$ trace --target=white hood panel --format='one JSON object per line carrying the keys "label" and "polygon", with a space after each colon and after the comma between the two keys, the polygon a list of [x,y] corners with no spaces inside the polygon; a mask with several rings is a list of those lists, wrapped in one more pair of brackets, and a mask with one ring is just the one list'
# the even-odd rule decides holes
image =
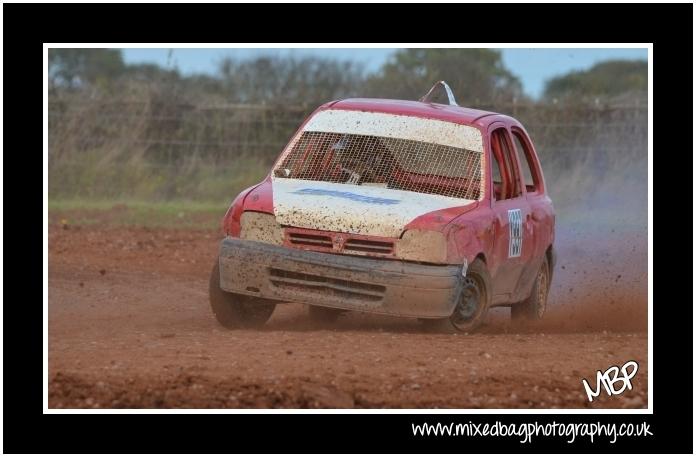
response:
{"label": "white hood panel", "polygon": [[367,235],[390,237],[399,237],[403,230],[404,226],[420,215],[442,209],[470,204],[472,200],[369,186],[272,177],[273,203],[276,220],[281,224],[295,227]]}

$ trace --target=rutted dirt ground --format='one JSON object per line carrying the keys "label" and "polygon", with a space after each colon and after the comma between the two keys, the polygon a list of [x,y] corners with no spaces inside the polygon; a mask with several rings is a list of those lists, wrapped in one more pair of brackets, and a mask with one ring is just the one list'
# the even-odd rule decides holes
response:
{"label": "rutted dirt ground", "polygon": [[[217,326],[207,303],[207,285],[219,238],[217,231],[60,225],[53,216],[49,228],[49,408],[237,408],[241,407],[496,408],[600,407],[638,408],[647,407],[647,229],[590,235],[558,229],[558,261],[547,320],[532,328],[511,327],[507,308],[492,310],[485,328],[476,335],[427,334],[415,320],[356,314],[343,315],[336,323],[319,328],[309,323],[306,309],[300,304],[279,305],[265,329],[258,331],[229,331]],[[611,397],[604,394],[589,404],[581,380],[588,377],[594,387],[596,372],[631,360],[641,364],[630,391]]]}

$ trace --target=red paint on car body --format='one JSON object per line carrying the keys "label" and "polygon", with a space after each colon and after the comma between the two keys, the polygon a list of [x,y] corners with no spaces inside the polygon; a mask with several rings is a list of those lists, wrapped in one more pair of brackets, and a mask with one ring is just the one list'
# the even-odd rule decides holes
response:
{"label": "red paint on car body", "polygon": [[[440,231],[445,235],[447,242],[447,264],[472,263],[478,256],[484,260],[491,275],[493,284],[493,304],[508,303],[523,299],[528,296],[540,266],[546,255],[552,262],[551,251],[554,241],[555,214],[551,200],[547,194],[543,174],[534,145],[521,123],[512,117],[496,113],[454,106],[411,101],[378,99],[348,99],[323,104],[308,117],[293,136],[300,134],[304,125],[317,113],[326,109],[374,112],[434,119],[472,126],[481,131],[483,137],[484,179],[482,200],[464,206],[452,207],[420,215],[407,224],[403,230],[415,229]],[[239,218],[244,210],[273,214],[273,192],[270,173],[261,183],[244,191],[236,198],[225,217],[223,227],[228,236],[239,236]],[[494,195],[503,183],[494,184],[492,163],[502,155],[494,149],[504,147],[509,151],[509,169],[501,170],[503,182],[518,178],[519,195],[501,199]],[[508,211],[519,212],[521,223],[522,246],[518,256],[510,257],[510,217]],[[385,241],[385,237],[379,237],[293,228],[294,233],[314,233],[320,236],[329,236],[333,243],[337,237],[344,239],[351,237],[378,242]],[[325,246],[297,245],[289,242],[286,234],[285,246],[341,254],[343,250]],[[534,182],[524,182],[522,167],[527,160]],[[380,252],[361,254],[394,261],[393,251],[388,253]],[[513,138],[519,139],[514,145]]]}

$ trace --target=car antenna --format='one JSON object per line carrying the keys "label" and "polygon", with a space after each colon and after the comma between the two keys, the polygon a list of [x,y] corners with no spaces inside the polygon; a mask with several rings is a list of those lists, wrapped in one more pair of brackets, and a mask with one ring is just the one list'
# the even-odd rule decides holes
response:
{"label": "car antenna", "polygon": [[434,92],[437,87],[440,86],[444,89],[447,95],[448,99],[448,104],[452,106],[459,106],[456,101],[452,91],[448,84],[444,81],[439,81],[434,84],[430,90],[424,96],[419,99],[420,102],[429,103],[431,100]]}

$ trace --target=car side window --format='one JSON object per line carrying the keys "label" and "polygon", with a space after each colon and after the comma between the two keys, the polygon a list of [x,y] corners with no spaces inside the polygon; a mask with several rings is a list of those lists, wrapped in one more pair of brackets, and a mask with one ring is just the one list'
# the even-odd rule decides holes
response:
{"label": "car side window", "polygon": [[498,128],[492,132],[491,137],[492,166],[494,194],[496,200],[503,200],[518,197],[521,193],[521,185],[516,163],[512,153],[512,145],[506,128]]}
{"label": "car side window", "polygon": [[491,163],[492,176],[493,186],[493,190],[496,201],[502,199],[501,191],[502,193],[502,187],[503,179],[499,162],[500,158],[494,153],[490,155],[492,155],[493,159]]}
{"label": "car side window", "polygon": [[517,152],[517,156],[520,160],[523,177],[527,192],[535,192],[540,189],[539,179],[532,152],[521,131],[513,129],[513,136]]}

